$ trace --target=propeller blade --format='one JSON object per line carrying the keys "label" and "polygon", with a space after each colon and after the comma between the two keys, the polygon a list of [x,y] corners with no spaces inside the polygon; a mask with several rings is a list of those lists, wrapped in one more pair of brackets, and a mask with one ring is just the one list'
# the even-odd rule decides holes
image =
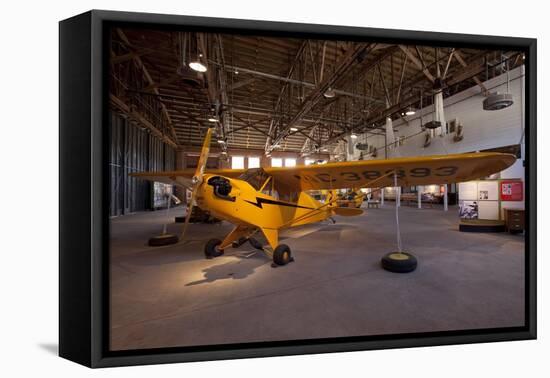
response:
{"label": "propeller blade", "polygon": [[199,188],[202,183],[205,168],[207,163],[211,141],[211,137],[213,129],[212,128],[208,128],[203,144],[197,167],[194,175],[192,181],[192,194],[191,199],[180,239],[182,241],[186,233],[192,212],[194,206],[197,193]]}
{"label": "propeller blade", "polygon": [[194,179],[195,177],[199,180],[201,180],[205,170],[208,158],[213,128],[208,128],[203,144],[198,164],[195,172]]}
{"label": "propeller blade", "polygon": [[193,190],[190,203],[188,207],[188,211],[186,215],[186,217],[183,228],[180,238],[180,240],[183,240],[186,233],[187,229],[193,209],[195,201],[195,199],[198,189],[199,185],[196,185],[193,189]]}

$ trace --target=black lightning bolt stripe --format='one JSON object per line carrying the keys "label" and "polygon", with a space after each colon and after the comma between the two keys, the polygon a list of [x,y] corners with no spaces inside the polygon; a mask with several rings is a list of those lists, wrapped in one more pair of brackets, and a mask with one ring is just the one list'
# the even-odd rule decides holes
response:
{"label": "black lightning bolt stripe", "polygon": [[267,204],[285,206],[290,207],[301,208],[305,209],[314,210],[314,208],[301,206],[293,203],[290,203],[272,200],[269,199],[256,197],[256,202],[245,200],[244,201],[249,203],[257,207],[262,208],[263,208],[262,204]]}

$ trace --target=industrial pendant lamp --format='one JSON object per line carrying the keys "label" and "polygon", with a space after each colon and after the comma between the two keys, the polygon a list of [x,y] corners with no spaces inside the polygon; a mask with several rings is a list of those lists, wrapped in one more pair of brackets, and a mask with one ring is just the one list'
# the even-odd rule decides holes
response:
{"label": "industrial pendant lamp", "polygon": [[203,62],[203,54],[199,52],[198,48],[198,44],[197,46],[196,57],[196,59],[195,59],[189,63],[189,67],[195,71],[200,72],[202,73],[207,71],[207,67]]}
{"label": "industrial pendant lamp", "polygon": [[336,94],[334,90],[330,86],[325,92],[324,94],[323,94],[325,98],[334,98]]}
{"label": "industrial pendant lamp", "polygon": [[206,65],[201,62],[202,54],[199,54],[197,59],[189,63],[189,67],[195,71],[200,72],[202,73],[207,71],[207,69]]}

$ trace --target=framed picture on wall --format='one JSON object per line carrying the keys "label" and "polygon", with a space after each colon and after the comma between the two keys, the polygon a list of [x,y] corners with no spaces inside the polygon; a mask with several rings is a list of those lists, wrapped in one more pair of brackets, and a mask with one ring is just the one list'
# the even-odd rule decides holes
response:
{"label": "framed picture on wall", "polygon": [[[60,356],[91,367],[146,364],[529,339],[536,338],[535,284],[536,252],[535,140],[536,136],[536,40],[520,38],[102,11],[94,10],[60,22]],[[488,220],[500,223],[501,201],[526,210],[524,233],[462,232],[458,225],[467,219],[470,230]]]}

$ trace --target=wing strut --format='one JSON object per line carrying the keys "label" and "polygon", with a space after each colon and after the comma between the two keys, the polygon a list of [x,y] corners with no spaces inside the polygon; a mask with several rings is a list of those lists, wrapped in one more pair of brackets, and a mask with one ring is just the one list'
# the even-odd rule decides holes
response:
{"label": "wing strut", "polygon": [[[317,212],[330,205],[334,203],[339,200],[336,195],[334,199],[325,203],[321,206],[297,218],[291,220],[283,224],[281,228],[285,227],[293,223],[304,219],[309,217],[313,215]],[[393,175],[397,176],[395,170],[392,170],[384,175],[377,178],[369,182],[364,185],[365,187],[370,186],[383,179],[389,176]],[[362,194],[361,197],[365,197],[365,194]]]}

